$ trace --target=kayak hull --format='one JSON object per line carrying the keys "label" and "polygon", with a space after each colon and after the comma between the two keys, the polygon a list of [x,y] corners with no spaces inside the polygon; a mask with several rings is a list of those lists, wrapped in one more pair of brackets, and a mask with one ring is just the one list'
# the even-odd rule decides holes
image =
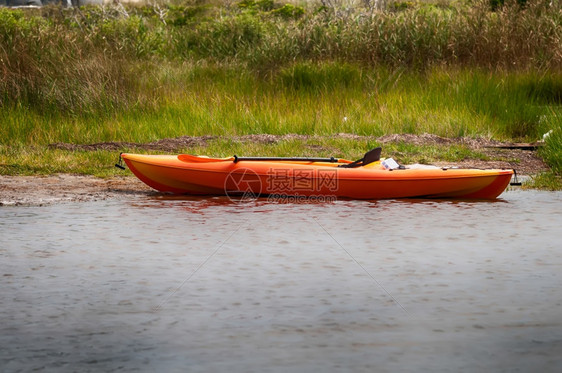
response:
{"label": "kayak hull", "polygon": [[387,170],[378,163],[364,167],[350,168],[336,167],[350,161],[343,161],[339,163],[296,161],[235,161],[229,159],[200,158],[191,156],[186,160],[182,156],[166,155],[144,155],[123,153],[121,156],[131,171],[142,181],[158,191],[176,194],[207,195],[285,195],[309,197],[314,196],[329,196],[354,199],[432,198],[485,199],[495,199],[507,188],[513,174],[513,170],[497,170],[422,168]]}

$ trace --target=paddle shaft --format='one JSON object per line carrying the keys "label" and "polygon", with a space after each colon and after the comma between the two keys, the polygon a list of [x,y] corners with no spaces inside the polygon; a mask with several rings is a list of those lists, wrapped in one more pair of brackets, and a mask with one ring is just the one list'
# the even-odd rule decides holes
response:
{"label": "paddle shaft", "polygon": [[325,162],[338,163],[339,159],[333,157],[327,158],[321,158],[299,157],[239,157],[234,154],[234,163],[241,161],[285,161],[308,162]]}

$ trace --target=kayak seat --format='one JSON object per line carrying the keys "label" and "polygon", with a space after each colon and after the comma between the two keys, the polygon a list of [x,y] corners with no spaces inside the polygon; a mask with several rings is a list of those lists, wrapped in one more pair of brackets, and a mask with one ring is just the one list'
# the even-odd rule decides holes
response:
{"label": "kayak seat", "polygon": [[367,165],[380,160],[381,152],[382,154],[382,149],[381,147],[377,147],[365,153],[364,157],[358,160],[351,163],[342,165],[337,167],[346,168],[354,168]]}

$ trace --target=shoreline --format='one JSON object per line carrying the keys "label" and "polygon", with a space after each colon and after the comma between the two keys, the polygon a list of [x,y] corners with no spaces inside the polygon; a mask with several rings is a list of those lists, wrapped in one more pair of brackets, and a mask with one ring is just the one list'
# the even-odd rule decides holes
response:
{"label": "shoreline", "polygon": [[132,175],[115,177],[105,179],[87,175],[58,174],[45,176],[6,176],[0,175],[0,206],[39,206],[70,202],[83,202],[122,198],[128,195],[143,194],[148,195],[156,192]]}
{"label": "shoreline", "polygon": [[[158,192],[150,188],[134,176],[128,169],[122,175],[103,178],[87,175],[78,175],[70,173],[60,173],[43,176],[0,175],[0,206],[37,206],[68,202],[82,202],[122,198],[128,195],[158,195]],[[549,168],[534,150],[522,148],[511,148],[514,144],[484,139],[460,138],[453,139],[427,134],[421,135],[403,134],[372,138],[381,144],[400,142],[418,145],[446,145],[461,144],[473,149],[477,149],[487,156],[489,160],[467,159],[457,162],[431,162],[434,166],[447,167],[490,169],[515,169],[519,178],[525,178],[549,171]],[[176,152],[196,146],[204,146],[217,137],[209,136],[185,136],[180,138],[163,139],[153,143],[142,144],[124,143],[102,143],[83,145],[56,143],[49,147],[68,151],[119,150],[126,146],[136,149]],[[234,141],[243,142],[273,144],[289,140],[306,141],[314,136],[288,134],[290,135],[249,135],[232,137]],[[364,140],[368,137],[349,134],[338,134],[331,137],[346,138],[354,140]]]}
{"label": "shoreline", "polygon": [[[56,174],[44,176],[10,176],[0,175],[0,206],[40,206],[70,202],[86,202],[121,198],[133,195],[157,195],[159,192],[147,186],[133,175],[119,176],[108,178],[101,178],[89,175]],[[436,162],[435,165],[443,167],[478,168],[511,168],[507,162],[466,161],[454,164],[443,162]],[[515,168],[520,179],[528,178],[533,175],[527,168]],[[548,169],[540,168],[539,173]]]}

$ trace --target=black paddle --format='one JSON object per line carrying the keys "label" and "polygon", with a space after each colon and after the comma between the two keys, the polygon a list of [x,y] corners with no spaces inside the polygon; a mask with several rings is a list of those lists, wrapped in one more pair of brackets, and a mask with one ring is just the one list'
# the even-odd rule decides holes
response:
{"label": "black paddle", "polygon": [[323,162],[336,163],[345,162],[350,163],[350,161],[339,159],[333,157],[327,158],[299,157],[240,157],[236,155],[226,158],[212,158],[197,156],[186,154],[178,154],[178,159],[185,162],[194,162],[199,163],[220,162],[231,161],[235,163],[242,161],[283,161],[306,162]]}
{"label": "black paddle", "polygon": [[348,164],[338,166],[338,167],[347,168],[353,168],[363,166],[365,166],[369,164],[380,160],[380,156],[382,152],[382,148],[381,147],[377,147],[365,153],[364,157],[358,160]]}
{"label": "black paddle", "polygon": [[340,161],[334,157],[328,158],[322,158],[300,157],[239,157],[234,154],[234,158],[233,162],[236,163],[240,161],[287,161],[310,162],[325,162],[336,163]]}

